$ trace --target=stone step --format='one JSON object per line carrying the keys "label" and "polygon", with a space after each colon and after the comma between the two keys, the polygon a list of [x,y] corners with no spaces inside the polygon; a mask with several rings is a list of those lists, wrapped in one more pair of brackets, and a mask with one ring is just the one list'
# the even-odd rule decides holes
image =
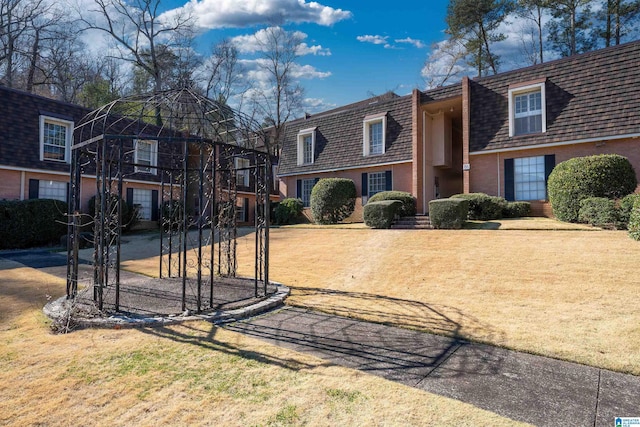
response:
{"label": "stone step", "polygon": [[404,217],[400,218],[393,223],[391,227],[393,229],[433,229],[432,225],[428,216],[415,216],[413,217]]}

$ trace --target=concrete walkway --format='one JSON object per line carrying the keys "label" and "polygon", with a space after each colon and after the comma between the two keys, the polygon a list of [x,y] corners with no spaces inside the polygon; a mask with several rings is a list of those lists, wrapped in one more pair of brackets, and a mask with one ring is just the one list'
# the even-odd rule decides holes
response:
{"label": "concrete walkway", "polygon": [[615,426],[615,417],[640,417],[640,377],[498,348],[404,329],[359,321],[297,308],[288,307],[261,316],[227,325],[227,329],[255,337],[283,347],[314,355],[338,365],[356,369],[429,392],[466,402],[509,418],[539,426]]}

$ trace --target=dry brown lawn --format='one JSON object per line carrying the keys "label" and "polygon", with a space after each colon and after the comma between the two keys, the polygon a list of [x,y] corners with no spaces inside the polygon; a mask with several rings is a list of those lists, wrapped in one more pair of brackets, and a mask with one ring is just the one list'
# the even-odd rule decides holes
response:
{"label": "dry brown lawn", "polygon": [[[638,272],[640,245],[621,231],[549,231],[501,230],[423,231],[348,229],[297,229],[271,230],[271,277],[292,287],[292,294],[286,303],[348,316],[460,337],[514,349],[640,375],[640,311],[636,307],[640,292],[640,276]],[[241,249],[249,249],[247,241]]]}
{"label": "dry brown lawn", "polygon": [[[470,405],[403,386],[377,377],[329,364],[319,359],[274,346],[221,329],[205,322],[193,322],[168,328],[108,330],[95,329],[78,331],[65,335],[55,335],[49,332],[49,325],[41,310],[47,299],[64,295],[64,281],[44,273],[12,262],[0,261],[0,425],[21,426],[104,426],[124,425],[145,426],[291,426],[379,425],[390,426],[423,425],[446,425],[511,426],[517,423]],[[275,237],[282,242],[283,234]]]}

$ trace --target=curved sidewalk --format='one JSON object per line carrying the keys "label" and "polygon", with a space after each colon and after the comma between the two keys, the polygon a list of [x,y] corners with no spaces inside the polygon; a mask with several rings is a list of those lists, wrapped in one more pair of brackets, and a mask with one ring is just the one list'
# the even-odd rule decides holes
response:
{"label": "curved sidewalk", "polygon": [[283,347],[314,355],[338,365],[360,370],[422,390],[466,402],[509,418],[539,426],[614,426],[616,417],[640,417],[640,377],[577,364],[405,329],[360,321],[298,308],[285,308],[243,321],[225,325],[227,329],[255,337]]}

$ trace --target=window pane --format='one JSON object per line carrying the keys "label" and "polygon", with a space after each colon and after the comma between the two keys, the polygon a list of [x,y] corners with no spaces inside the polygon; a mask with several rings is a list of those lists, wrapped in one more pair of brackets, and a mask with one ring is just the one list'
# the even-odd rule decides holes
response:
{"label": "window pane", "polygon": [[151,220],[152,190],[133,189],[133,203],[134,207],[138,209],[138,214],[140,219],[145,220]]}
{"label": "window pane", "polygon": [[370,197],[379,192],[385,191],[386,187],[386,176],[384,172],[380,172],[376,173],[369,173],[368,178],[368,196]]}
{"label": "window pane", "polygon": [[45,122],[43,131],[43,155],[44,159],[55,160],[65,160],[67,132],[67,127],[56,123]]}
{"label": "window pane", "polygon": [[383,150],[383,144],[382,121],[369,124],[369,154],[382,154]]}
{"label": "window pane", "polygon": [[514,159],[514,176],[515,200],[546,200],[545,170],[544,156],[535,156],[537,157],[522,158]]}
{"label": "window pane", "polygon": [[303,144],[303,159],[304,163],[313,163],[313,155],[312,136],[308,135],[304,137]]}
{"label": "window pane", "polygon": [[135,158],[137,166],[135,168],[137,172],[155,173],[151,167],[152,166],[156,166],[155,157],[156,141],[147,141],[137,140],[135,148],[136,146]]}
{"label": "window pane", "polygon": [[52,181],[44,180],[39,180],[39,186],[38,199],[52,199],[67,202],[67,183],[65,182]]}
{"label": "window pane", "polygon": [[517,135],[542,132],[542,94],[540,89],[536,91],[513,96],[514,108],[514,134]]}
{"label": "window pane", "polygon": [[235,158],[236,178],[236,184],[239,186],[249,187],[250,183],[250,170],[247,168],[250,168],[250,163],[249,159],[241,158]]}
{"label": "window pane", "polygon": [[309,179],[307,180],[303,180],[302,183],[302,193],[301,197],[303,201],[303,205],[306,207],[310,207],[310,198],[311,192],[315,184],[315,179]]}

